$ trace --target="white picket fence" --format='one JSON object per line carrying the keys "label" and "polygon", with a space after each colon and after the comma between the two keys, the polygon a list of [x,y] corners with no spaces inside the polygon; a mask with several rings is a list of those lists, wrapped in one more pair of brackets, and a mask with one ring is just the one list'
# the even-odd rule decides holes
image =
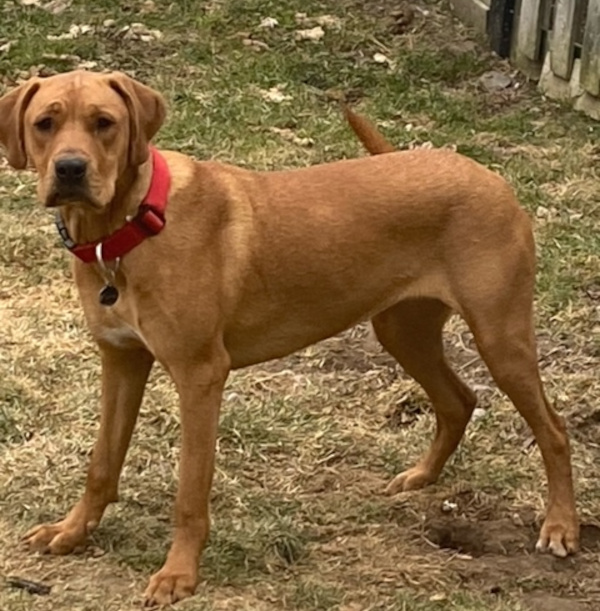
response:
{"label": "white picket fence", "polygon": [[515,17],[516,34],[513,38],[512,60],[532,78],[539,78],[540,88],[550,97],[571,101],[575,107],[600,120],[600,0],[519,0]]}

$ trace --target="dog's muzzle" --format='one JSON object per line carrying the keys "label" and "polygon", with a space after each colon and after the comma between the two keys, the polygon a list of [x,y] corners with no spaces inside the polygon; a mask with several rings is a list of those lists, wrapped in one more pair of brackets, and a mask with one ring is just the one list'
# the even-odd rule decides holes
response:
{"label": "dog's muzzle", "polygon": [[90,200],[87,181],[88,163],[86,159],[78,156],[70,156],[60,158],[54,162],[54,178],[52,191],[46,203],[47,207],[53,207],[71,202],[86,202]]}
{"label": "dog's muzzle", "polygon": [[58,186],[69,188],[74,188],[81,187],[85,181],[87,170],[87,161],[80,157],[67,157],[55,161],[55,178]]}

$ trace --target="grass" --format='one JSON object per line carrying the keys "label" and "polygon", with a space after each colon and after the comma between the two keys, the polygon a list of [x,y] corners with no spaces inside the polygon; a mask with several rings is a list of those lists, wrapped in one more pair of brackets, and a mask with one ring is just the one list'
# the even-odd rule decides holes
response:
{"label": "grass", "polygon": [[[401,148],[421,145],[452,146],[505,175],[534,220],[540,256],[537,299],[540,360],[548,391],[567,421],[572,437],[580,512],[585,526],[582,553],[564,562],[531,554],[546,494],[539,452],[529,445],[529,431],[488,377],[461,322],[450,321],[446,347],[463,375],[477,390],[484,413],[470,427],[464,441],[436,487],[390,499],[381,494],[387,479],[415,462],[433,434],[432,416],[425,396],[370,339],[362,326],[289,358],[233,374],[225,395],[212,504],[213,530],[204,557],[199,595],[179,606],[181,610],[506,611],[557,609],[580,611],[598,608],[599,496],[597,469],[600,458],[598,358],[600,240],[598,168],[600,125],[541,96],[517,74],[515,87],[491,94],[480,88],[479,77],[487,70],[513,71],[493,57],[450,16],[446,2],[417,0],[413,21],[399,34],[392,12],[402,2],[225,0],[168,2],[73,1],[59,14],[9,0],[0,5],[0,45],[12,41],[9,51],[0,52],[0,93],[28,74],[49,74],[83,65],[125,70],[165,93],[171,112],[157,143],[206,159],[217,159],[260,169],[300,166],[364,154],[340,117],[335,100],[343,92]],[[163,562],[169,540],[179,443],[176,398],[171,384],[159,369],[153,375],[123,476],[122,495],[82,556],[40,558],[20,548],[19,535],[36,522],[60,517],[81,493],[88,453],[96,433],[99,363],[79,309],[65,253],[46,214],[34,205],[34,176],[11,171],[0,157],[0,535],[0,579],[13,574],[53,585],[50,597],[34,597],[0,583],[0,609],[122,610],[135,608],[147,577]],[[337,18],[320,42],[296,41],[295,30],[314,26],[295,16],[299,5],[309,19],[327,14]],[[163,34],[145,43],[122,30],[136,21]],[[67,32],[72,24],[91,24],[95,30],[72,39],[48,40],[47,36]],[[264,98],[271,87],[290,97],[277,104]],[[257,26],[267,15],[280,23],[270,31]],[[444,500],[457,504],[449,516],[441,510]],[[373,62],[375,52],[389,57],[390,65]]]}

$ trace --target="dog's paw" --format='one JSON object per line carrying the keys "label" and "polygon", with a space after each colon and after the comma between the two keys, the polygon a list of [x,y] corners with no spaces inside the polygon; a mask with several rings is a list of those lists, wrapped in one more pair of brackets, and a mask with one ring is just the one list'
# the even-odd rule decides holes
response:
{"label": "dog's paw", "polygon": [[422,488],[436,481],[437,477],[427,470],[418,466],[416,466],[403,472],[395,477],[387,486],[384,492],[389,495],[393,495],[404,491],[415,490]]}
{"label": "dog's paw", "polygon": [[85,545],[87,533],[85,527],[79,527],[68,523],[66,519],[62,521],[52,524],[43,524],[35,527],[24,535],[23,540],[32,550],[44,553],[49,553],[59,555],[65,555],[82,549]]}
{"label": "dog's paw", "polygon": [[197,571],[189,572],[172,570],[166,564],[163,568],[151,577],[149,584],[144,594],[144,607],[151,607],[169,605],[193,595],[197,585]]}
{"label": "dog's paw", "polygon": [[563,517],[556,517],[549,514],[544,523],[541,530],[539,539],[536,545],[536,551],[541,552],[549,552],[558,557],[563,558],[578,551],[579,543],[579,525],[576,517],[570,515]]}

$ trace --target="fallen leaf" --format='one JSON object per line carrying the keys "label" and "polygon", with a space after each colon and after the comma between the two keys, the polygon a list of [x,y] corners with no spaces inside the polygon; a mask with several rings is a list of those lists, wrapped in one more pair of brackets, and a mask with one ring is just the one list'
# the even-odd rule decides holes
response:
{"label": "fallen leaf", "polygon": [[539,205],[536,209],[536,216],[539,218],[547,218],[551,216],[550,211],[548,208],[542,205]]}
{"label": "fallen leaf", "polygon": [[40,6],[42,9],[52,14],[56,15],[60,14],[70,7],[72,0],[52,0]]}
{"label": "fallen leaf", "polygon": [[457,503],[450,501],[446,499],[447,500],[444,500],[442,504],[441,511],[444,513],[450,513],[458,509],[458,507]]}
{"label": "fallen leaf", "polygon": [[291,100],[293,98],[291,96],[283,93],[281,84],[273,87],[268,90],[260,90],[260,94],[263,99],[269,102],[276,103],[280,103],[287,100]]}
{"label": "fallen leaf", "polygon": [[271,29],[279,25],[279,23],[277,19],[271,17],[270,17],[263,18],[258,27],[260,28],[264,28]]}
{"label": "fallen leaf", "polygon": [[306,13],[302,12],[295,13],[295,20],[297,24],[307,28],[315,25],[315,24],[324,28],[337,29],[337,30],[341,29],[342,24],[342,20],[335,16],[329,14],[313,17],[308,17]]}
{"label": "fallen leaf", "polygon": [[90,70],[95,68],[98,66],[98,62],[90,60],[89,60],[78,63],[77,66],[78,68],[84,70]]}
{"label": "fallen leaf", "polygon": [[482,408],[475,408],[473,411],[471,419],[473,420],[471,421],[476,421],[486,416],[488,411]]}
{"label": "fallen leaf", "polygon": [[382,53],[377,52],[373,56],[373,60],[377,63],[381,65],[387,65],[389,68],[394,69],[396,65],[396,63],[392,60]]}
{"label": "fallen leaf", "polygon": [[300,12],[299,12],[294,15],[295,20],[298,25],[309,25],[310,21],[306,13]]}
{"label": "fallen leaf", "polygon": [[145,1],[142,5],[140,12],[143,13],[149,13],[156,12],[157,8],[155,2],[152,0],[145,0]]}
{"label": "fallen leaf", "polygon": [[26,6],[31,6],[43,9],[50,13],[55,14],[59,14],[71,6],[72,0],[52,0],[44,4],[39,0],[19,0],[21,5]]}
{"label": "fallen leaf", "polygon": [[373,55],[373,59],[376,63],[385,64],[389,64],[390,62],[389,58],[383,54],[381,53],[376,53]]}
{"label": "fallen leaf", "polygon": [[71,54],[62,54],[48,53],[44,53],[42,56],[43,59],[48,60],[56,60],[72,62],[80,62],[82,58],[77,55]]}
{"label": "fallen leaf", "polygon": [[439,602],[447,600],[447,596],[442,593],[438,593],[440,594],[435,594],[430,597],[429,600],[431,602]]}
{"label": "fallen leaf", "polygon": [[72,54],[66,54],[44,53],[41,57],[46,60],[69,62],[76,65],[79,69],[92,69],[98,67],[98,62],[90,60],[83,60],[80,56]]}
{"label": "fallen leaf", "polygon": [[243,45],[251,48],[254,50],[259,51],[268,50],[269,46],[265,42],[249,38],[246,38],[242,40]]}
{"label": "fallen leaf", "polygon": [[295,38],[300,41],[304,40],[308,40],[316,42],[323,38],[323,36],[326,34],[321,26],[317,26],[309,29],[301,30],[297,30],[295,33]]}
{"label": "fallen leaf", "polygon": [[56,35],[47,35],[47,40],[64,40],[75,39],[85,34],[94,32],[94,27],[90,25],[84,24],[80,25],[76,24],[72,24],[70,27],[68,32],[62,34]]}
{"label": "fallen leaf", "polygon": [[280,136],[284,139],[293,143],[300,146],[309,147],[314,145],[314,139],[307,137],[300,137],[295,134],[292,129],[286,128],[281,128],[273,127],[269,130]]}
{"label": "fallen leaf", "polygon": [[341,29],[342,24],[342,20],[334,15],[325,15],[319,16],[313,19],[317,24],[325,28],[337,29],[337,30]]}
{"label": "fallen leaf", "polygon": [[145,42],[150,42],[162,39],[164,34],[158,29],[150,29],[143,23],[136,22],[121,28],[119,33],[122,34],[124,39],[129,40],[139,40]]}

